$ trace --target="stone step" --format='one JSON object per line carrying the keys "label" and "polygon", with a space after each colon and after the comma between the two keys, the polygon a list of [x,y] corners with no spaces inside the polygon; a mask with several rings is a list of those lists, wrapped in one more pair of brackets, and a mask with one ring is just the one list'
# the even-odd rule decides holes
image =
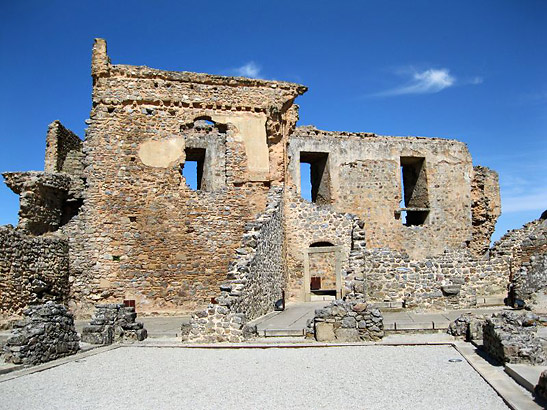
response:
{"label": "stone step", "polygon": [[305,329],[264,329],[259,332],[259,336],[270,337],[305,337]]}
{"label": "stone step", "polygon": [[504,306],[504,300],[505,296],[477,296],[477,306]]}

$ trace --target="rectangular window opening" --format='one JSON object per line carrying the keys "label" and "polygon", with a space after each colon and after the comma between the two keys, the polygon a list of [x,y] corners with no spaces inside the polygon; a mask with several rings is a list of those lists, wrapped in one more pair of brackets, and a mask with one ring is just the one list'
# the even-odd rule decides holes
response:
{"label": "rectangular window opening", "polygon": [[301,194],[304,199],[309,200],[314,203],[323,204],[331,204],[331,196],[330,175],[328,163],[328,153],[320,152],[300,152],[300,159],[301,181]]}
{"label": "rectangular window opening", "polygon": [[407,226],[414,226],[423,225],[426,221],[429,214],[429,203],[427,177],[424,157],[400,157],[401,173],[401,198],[400,211],[402,223]]}
{"label": "rectangular window opening", "polygon": [[205,188],[204,181],[203,181],[205,157],[206,150],[201,148],[185,148],[186,159],[185,162],[182,166],[181,169],[182,174],[186,180],[187,185],[193,190],[201,190]]}

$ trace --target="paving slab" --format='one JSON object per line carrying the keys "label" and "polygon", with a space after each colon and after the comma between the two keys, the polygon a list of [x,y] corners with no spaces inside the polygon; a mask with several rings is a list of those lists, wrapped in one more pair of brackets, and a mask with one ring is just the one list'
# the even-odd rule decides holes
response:
{"label": "paving slab", "polygon": [[505,364],[505,372],[509,375],[522,386],[531,392],[533,392],[535,387],[539,381],[540,375],[544,370],[547,370],[547,366],[535,366],[523,364]]}

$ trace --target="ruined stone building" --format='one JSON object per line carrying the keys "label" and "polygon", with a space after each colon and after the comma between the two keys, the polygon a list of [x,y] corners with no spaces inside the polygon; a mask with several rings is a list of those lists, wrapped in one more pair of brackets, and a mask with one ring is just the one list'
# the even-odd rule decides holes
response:
{"label": "ruined stone building", "polygon": [[[511,269],[507,253],[489,251],[490,238],[501,209],[497,173],[474,164],[464,142],[438,138],[381,136],[376,134],[323,131],[310,127],[297,127],[298,107],[294,100],[308,90],[301,85],[284,82],[159,70],[146,67],[111,64],[104,39],[94,43],[92,58],[92,108],[84,141],[56,121],[48,128],[44,172],[10,172],[3,175],[8,186],[21,197],[18,228],[0,227],[0,310],[5,315],[16,314],[27,304],[50,299],[67,303],[76,314],[88,314],[95,303],[135,300],[138,311],[172,313],[199,309],[214,301],[219,309],[251,319],[273,310],[277,300],[306,301],[321,298],[359,297],[388,306],[435,308],[473,306],[488,297],[505,295]],[[310,167],[312,201],[301,198],[301,164]],[[197,189],[190,188],[182,172],[191,164],[197,168]]]}

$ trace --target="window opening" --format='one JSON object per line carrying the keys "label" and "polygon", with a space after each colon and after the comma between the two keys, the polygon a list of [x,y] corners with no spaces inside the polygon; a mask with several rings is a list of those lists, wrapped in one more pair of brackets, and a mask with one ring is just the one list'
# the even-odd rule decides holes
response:
{"label": "window opening", "polygon": [[302,162],[300,164],[301,186],[300,184],[302,198],[308,201],[311,201],[311,171],[310,173],[311,164]]}
{"label": "window opening", "polygon": [[[300,152],[301,176],[301,194],[303,186],[306,190],[308,185],[311,185],[309,196],[311,202],[321,204],[331,204],[330,183],[330,176],[328,164],[328,153],[320,152]],[[308,166],[304,166],[304,175],[302,175],[302,164],[309,164]],[[303,193],[302,198],[307,199]],[[309,173],[307,170],[309,167]]]}
{"label": "window opening", "polygon": [[401,173],[401,193],[402,199],[399,212],[403,225],[410,226],[423,225],[426,221],[429,211],[429,205],[427,179],[425,163],[425,158],[421,157],[400,157]]}
{"label": "window opening", "polygon": [[186,148],[185,151],[186,156],[186,160],[182,167],[182,175],[185,177],[187,185],[194,190],[200,190],[204,188],[203,184],[203,180],[205,157],[206,150],[201,148]]}

